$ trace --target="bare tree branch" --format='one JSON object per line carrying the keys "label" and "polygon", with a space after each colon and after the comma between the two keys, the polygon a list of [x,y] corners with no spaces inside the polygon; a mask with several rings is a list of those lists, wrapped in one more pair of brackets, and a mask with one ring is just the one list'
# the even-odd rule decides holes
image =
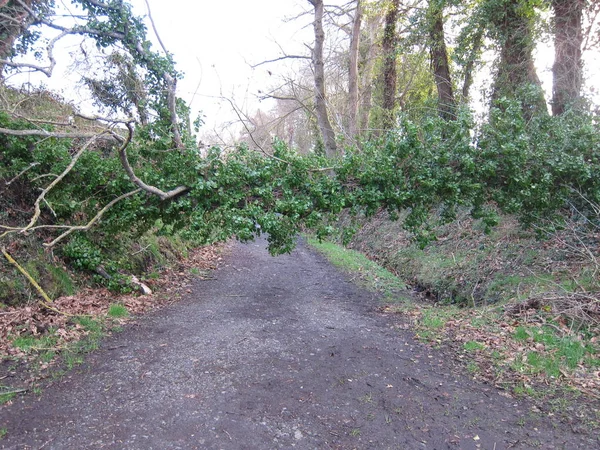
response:
{"label": "bare tree branch", "polygon": [[[95,135],[88,140],[77,152],[72,158],[71,161],[61,174],[56,177],[42,192],[35,201],[34,206],[34,213],[28,225],[19,230],[20,233],[24,233],[33,227],[36,223],[41,213],[40,203],[44,200],[46,195],[61,181],[62,181],[73,168],[83,153],[98,139],[99,135]],[[2,237],[8,232],[6,232],[0,236]]]}
{"label": "bare tree branch", "polygon": [[27,136],[40,136],[48,138],[71,139],[87,139],[91,138],[100,139],[113,139],[117,135],[111,134],[113,136],[106,134],[106,131],[102,133],[88,133],[66,132],[52,132],[41,129],[13,130],[13,129],[0,128],[0,134],[24,137]]}
{"label": "bare tree branch", "polygon": [[65,30],[61,33],[50,40],[46,48],[47,54],[49,61],[49,65],[45,67],[36,64],[15,62],[8,60],[0,59],[0,64],[8,66],[15,68],[27,68],[42,72],[49,78],[51,77],[54,69],[56,65],[56,60],[54,56],[54,47],[59,40],[71,33]]}
{"label": "bare tree branch", "polygon": [[6,182],[5,183],[6,186],[9,186],[28,171],[37,166],[41,163],[38,162],[33,162],[35,163],[31,163],[28,167],[24,169],[18,174],[10,180]]}
{"label": "bare tree branch", "polygon": [[132,196],[142,191],[143,189],[139,188],[135,190],[122,195],[114,199],[102,208],[86,225],[78,226],[66,226],[67,230],[51,242],[43,244],[46,247],[52,247],[69,235],[75,231],[86,231],[90,229],[96,222],[100,220],[103,215],[113,206],[120,201],[124,199]]}
{"label": "bare tree branch", "polygon": [[191,188],[184,186],[180,186],[170,191],[165,192],[158,188],[147,184],[136,176],[128,160],[126,152],[127,148],[131,141],[134,133],[133,126],[128,122],[127,127],[129,132],[121,147],[119,149],[119,155],[122,165],[131,181],[144,191],[158,196],[163,201],[173,198],[189,191]]}
{"label": "bare tree branch", "polygon": [[148,0],[144,0],[147,8],[148,13],[148,17],[156,37],[161,47],[167,56],[169,53],[166,48],[159,34],[153,18],[151,8],[149,3]]}
{"label": "bare tree branch", "polygon": [[298,59],[311,60],[311,56],[301,55],[285,55],[280,57],[268,60],[263,61],[249,66],[253,69],[263,65],[280,61],[288,59]]}

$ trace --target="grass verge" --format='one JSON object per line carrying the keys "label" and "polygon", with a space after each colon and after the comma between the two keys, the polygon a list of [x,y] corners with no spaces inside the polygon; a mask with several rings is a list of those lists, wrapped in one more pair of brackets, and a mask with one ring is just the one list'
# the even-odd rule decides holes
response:
{"label": "grass verge", "polygon": [[308,235],[307,241],[310,245],[324,255],[336,266],[347,272],[351,273],[354,280],[358,281],[360,284],[368,289],[382,293],[387,301],[402,301],[406,300],[406,284],[388,270],[369,259],[360,252],[344,248],[332,242],[319,240]]}

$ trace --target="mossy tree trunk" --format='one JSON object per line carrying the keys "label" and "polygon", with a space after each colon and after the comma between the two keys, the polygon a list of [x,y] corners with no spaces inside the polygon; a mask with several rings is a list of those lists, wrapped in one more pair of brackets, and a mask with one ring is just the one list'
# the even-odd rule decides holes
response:
{"label": "mossy tree trunk", "polygon": [[555,60],[553,68],[553,88],[552,111],[554,116],[563,114],[567,108],[574,105],[580,97],[582,82],[582,45],[583,41],[582,24],[582,18],[586,0],[552,0],[552,5],[554,12],[554,30]]}
{"label": "mossy tree trunk", "polygon": [[383,65],[383,77],[384,81],[383,92],[383,102],[384,118],[383,125],[384,129],[389,129],[393,128],[395,121],[395,112],[397,101],[397,50],[398,38],[396,28],[398,19],[400,0],[392,0],[389,4],[385,17],[385,24],[382,44],[383,56],[384,60]]}

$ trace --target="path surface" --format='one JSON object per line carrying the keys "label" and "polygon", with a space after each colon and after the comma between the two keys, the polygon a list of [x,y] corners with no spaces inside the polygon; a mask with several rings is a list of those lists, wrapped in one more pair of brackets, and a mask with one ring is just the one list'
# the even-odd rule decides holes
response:
{"label": "path surface", "polygon": [[455,373],[442,354],[417,343],[410,335],[393,328],[391,319],[376,312],[377,301],[372,294],[358,288],[321,257],[302,245],[290,255],[274,258],[266,254],[264,241],[247,245],[238,244],[212,280],[198,281],[189,299],[140,319],[137,325],[106,340],[81,370],[45,389],[40,399],[30,396],[0,410],[0,428],[7,428],[8,436],[0,442],[0,448],[91,449],[413,449],[480,448],[484,449],[527,448],[599,448],[593,437],[572,434],[569,430],[532,419],[527,405],[502,396],[500,391]]}

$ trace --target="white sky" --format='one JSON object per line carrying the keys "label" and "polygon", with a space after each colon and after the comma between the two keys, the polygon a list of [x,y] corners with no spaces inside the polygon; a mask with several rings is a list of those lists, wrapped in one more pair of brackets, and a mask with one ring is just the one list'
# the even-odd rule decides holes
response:
{"label": "white sky", "polygon": [[[193,110],[205,112],[206,130],[234,117],[230,104],[214,97],[224,96],[235,100],[236,105],[251,112],[260,106],[256,100],[257,90],[265,90],[272,81],[266,70],[275,71],[273,66],[261,66],[253,70],[250,66],[261,61],[282,56],[278,44],[287,52],[308,54],[308,50],[302,45],[311,38],[302,27],[311,21],[309,17],[290,23],[284,23],[285,18],[293,17],[310,7],[308,0],[261,0],[257,1],[239,0],[202,1],[182,0],[149,0],[154,20],[165,46],[174,54],[178,69],[186,75],[179,85],[179,95],[192,105]],[[147,9],[144,0],[132,0],[138,14],[146,14]]]}

